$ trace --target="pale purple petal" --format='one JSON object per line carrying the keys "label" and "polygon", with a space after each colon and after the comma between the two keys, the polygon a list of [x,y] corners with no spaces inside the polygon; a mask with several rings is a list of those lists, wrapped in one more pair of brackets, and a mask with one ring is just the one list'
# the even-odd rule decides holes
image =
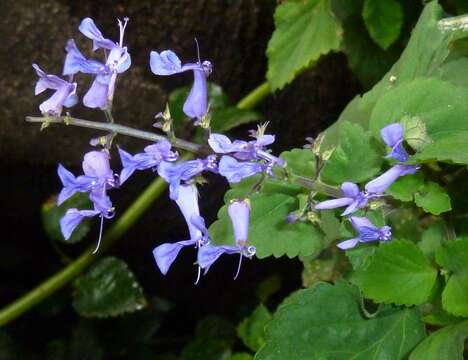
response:
{"label": "pale purple petal", "polygon": [[398,143],[393,147],[391,151],[386,157],[389,158],[393,158],[399,161],[400,162],[405,162],[408,160],[409,156],[402,144],[403,143]]}
{"label": "pale purple petal", "polygon": [[57,205],[61,205],[65,201],[72,196],[77,192],[85,192],[89,190],[91,186],[92,178],[87,177],[83,176],[76,177],[69,171],[60,164],[58,166],[57,172],[61,181],[63,185],[63,188],[58,196]]}
{"label": "pale purple petal", "polygon": [[359,240],[359,238],[354,238],[338,243],[337,245],[340,249],[345,250],[353,248],[358,244]]}
{"label": "pale purple petal", "polygon": [[224,253],[229,254],[235,254],[240,252],[239,247],[235,246],[215,246],[208,244],[199,248],[197,258],[197,262],[200,267],[204,269],[208,270],[211,265]]}
{"label": "pale purple petal", "polygon": [[384,173],[375,179],[366,184],[365,189],[370,193],[378,194],[382,193],[395,181],[401,176],[409,174],[414,174],[419,168],[418,166],[406,165],[399,164],[392,167]]}
{"label": "pale purple petal", "polygon": [[79,31],[84,35],[93,41],[93,52],[99,48],[110,50],[117,45],[112,41],[103,37],[102,33],[100,31],[97,27],[92,19],[88,17],[88,18],[83,19],[79,27]]}
{"label": "pale purple petal", "polygon": [[392,148],[397,144],[402,142],[403,141],[404,131],[403,127],[399,124],[398,123],[394,123],[387,126],[381,129],[381,136],[384,141],[386,145]]}
{"label": "pale purple petal", "polygon": [[110,199],[107,195],[104,189],[95,189],[97,190],[92,190],[89,196],[91,201],[93,202],[94,208],[95,210],[100,212],[104,217],[108,218],[112,218],[114,215],[113,207]]}
{"label": "pale purple petal", "polygon": [[360,192],[359,187],[355,184],[351,182],[343,182],[341,186],[341,190],[344,196],[350,198],[357,198]]}
{"label": "pale purple petal", "polygon": [[248,200],[239,201],[238,200],[231,203],[228,207],[228,213],[230,217],[233,226],[234,238],[237,245],[243,245],[247,242],[248,238],[248,233],[250,214],[250,204]]}
{"label": "pale purple petal", "polygon": [[343,212],[341,215],[342,216],[346,216],[354,212],[363,207],[367,204],[367,201],[368,200],[364,199],[360,201],[358,200],[353,201]]}
{"label": "pale purple petal", "polygon": [[190,222],[202,235],[203,236],[197,238],[197,240],[203,244],[204,244],[209,241],[209,237],[208,230],[207,230],[204,218],[199,215],[195,214],[191,214],[193,215],[190,218]]}
{"label": "pale purple petal", "polygon": [[101,212],[93,210],[80,210],[73,208],[67,210],[66,214],[62,217],[60,221],[60,225],[61,231],[65,239],[68,240],[75,229],[81,222],[85,217],[92,217],[97,215]]}
{"label": "pale purple petal", "polygon": [[192,184],[188,184],[186,185],[182,185],[179,187],[177,200],[175,200],[179,208],[183,215],[187,225],[189,229],[190,239],[195,240],[201,238],[202,234],[197,226],[191,221],[193,216],[195,215],[199,216],[200,212],[198,202],[198,193],[196,185]]}
{"label": "pale purple petal", "polygon": [[275,137],[274,135],[270,135],[266,134],[257,138],[257,139],[255,142],[256,146],[260,147],[264,147],[274,143],[275,139]]}
{"label": "pale purple petal", "polygon": [[56,90],[63,88],[65,86],[71,84],[55,75],[49,75],[44,72],[37,64],[32,64],[32,65],[36,72],[39,78],[36,84],[35,91],[35,96],[41,93],[47,89],[51,89]]}
{"label": "pale purple petal", "polygon": [[264,171],[266,167],[256,162],[239,162],[232,157],[228,156],[223,156],[219,163],[219,171],[220,175],[226,177],[229,182],[232,183],[240,182],[243,179]]}
{"label": "pale purple petal", "polygon": [[364,217],[359,217],[353,216],[355,217],[350,217],[350,221],[354,228],[358,231],[359,231],[361,227],[367,227],[377,229],[368,218]]}
{"label": "pale purple petal", "polygon": [[105,150],[101,151],[91,151],[85,154],[82,166],[85,175],[93,177],[101,178],[105,178],[112,177],[113,173],[110,167],[109,160],[109,153]]}
{"label": "pale purple petal", "polygon": [[151,51],[150,56],[150,64],[151,70],[154,74],[159,75],[170,75],[174,74],[179,73],[186,70],[182,68],[180,60],[174,52],[170,50],[166,50],[159,53],[155,51]]}
{"label": "pale purple petal", "polygon": [[327,200],[319,203],[315,205],[315,209],[322,210],[339,208],[340,207],[347,206],[351,204],[355,201],[353,198],[343,197],[345,198],[340,198],[331,200]]}
{"label": "pale purple petal", "polygon": [[174,243],[165,243],[156,247],[153,251],[153,255],[155,259],[157,265],[163,275],[166,275],[170,267],[178,255],[181,249],[186,246],[195,245],[197,241],[188,240],[186,241],[182,241]]}
{"label": "pale purple petal", "polygon": [[69,39],[65,48],[67,52],[64,65],[63,71],[63,75],[72,75],[81,72],[87,74],[104,74],[108,72],[104,64],[98,61],[86,59],[82,53],[78,49],[73,39]]}
{"label": "pale purple petal", "polygon": [[208,105],[207,100],[207,88],[206,75],[203,70],[196,69],[193,70],[194,78],[194,82],[189,94],[183,106],[183,111],[188,117],[193,118],[201,119],[207,112]]}
{"label": "pale purple petal", "polygon": [[83,99],[83,104],[87,107],[91,108],[95,108],[106,109],[108,105],[109,93],[109,85],[111,81],[111,75],[97,75],[88,91],[85,95]]}
{"label": "pale purple petal", "polygon": [[221,154],[225,154],[227,153],[243,151],[247,147],[248,143],[244,141],[236,141],[233,143],[227,136],[220,134],[210,134],[208,141],[209,144],[215,153]]}

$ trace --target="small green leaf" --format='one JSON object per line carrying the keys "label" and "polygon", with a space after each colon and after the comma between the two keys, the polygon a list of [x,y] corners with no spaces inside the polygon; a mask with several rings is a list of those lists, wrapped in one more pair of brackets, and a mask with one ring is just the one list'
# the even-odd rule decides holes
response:
{"label": "small green leaf", "polygon": [[411,175],[407,175],[399,178],[385,191],[394,198],[401,201],[413,201],[415,193],[421,188],[424,187],[424,180],[423,176],[421,172],[416,172],[418,173]]}
{"label": "small green leaf", "polygon": [[425,230],[422,234],[421,241],[417,245],[422,251],[429,259],[434,260],[435,254],[438,249],[447,241],[447,231],[445,225],[443,221],[440,221],[433,224]]}
{"label": "small green leaf", "polygon": [[250,316],[244,319],[239,325],[237,329],[238,336],[249,349],[253,351],[258,351],[264,343],[264,329],[266,324],[271,320],[272,316],[269,310],[262,304],[257,306],[257,307]]}
{"label": "small green leaf", "polygon": [[396,240],[385,244],[381,244],[376,251],[365,267],[360,267],[351,275],[351,281],[360,287],[365,296],[377,302],[390,303],[394,303],[398,305],[409,305],[422,304],[428,299],[435,284],[437,276],[437,271],[431,265],[419,248],[413,243],[409,241],[400,241]]}
{"label": "small green leaf", "polygon": [[134,276],[124,261],[112,257],[108,257],[101,260],[95,265],[88,272],[77,279],[74,284],[76,291],[73,301],[73,306],[80,315],[87,317],[96,317],[101,318],[120,315],[126,313],[142,309],[146,304],[142,289],[135,279]]}
{"label": "small green leaf", "polygon": [[280,158],[286,161],[286,167],[288,171],[295,175],[311,178],[313,178],[315,173],[315,157],[313,153],[310,149],[292,149],[291,151],[287,151],[280,154]]}
{"label": "small green leaf", "polygon": [[458,324],[447,326],[432,333],[417,346],[410,356],[409,360],[464,360],[464,344],[465,340],[468,336],[468,321],[465,321]]}
{"label": "small green leaf", "polygon": [[323,359],[352,359],[356,360],[385,359],[399,360],[407,358],[409,352],[424,338],[425,333],[418,309],[397,309],[387,308],[371,319],[367,319],[362,315],[360,295],[358,289],[340,280],[334,286],[327,283],[320,283],[309,289],[300,290],[292,295],[278,309],[273,318],[266,327],[266,343],[256,355],[255,360],[286,360]]}
{"label": "small green leaf", "polygon": [[460,239],[462,240],[451,241],[446,243],[446,246],[439,248],[436,254],[436,260],[438,264],[444,268],[444,270],[450,272],[446,286],[442,294],[442,305],[445,311],[457,316],[468,316],[468,264],[466,259],[468,259],[468,239]]}
{"label": "small green leaf", "polygon": [[415,195],[415,204],[422,208],[427,212],[437,215],[451,210],[451,203],[450,198],[442,187],[436,183],[432,182],[427,182]]}
{"label": "small green leaf", "polygon": [[342,33],[341,26],[331,11],[330,0],[307,0],[299,2],[287,2],[279,5],[274,14],[276,28],[268,44],[267,51],[268,65],[267,78],[272,90],[280,89],[293,80],[298,73],[318,60],[320,56],[339,49]]}
{"label": "small green leaf", "polygon": [[65,240],[60,229],[60,220],[69,208],[87,209],[91,209],[92,205],[87,194],[83,193],[77,193],[59,206],[56,205],[56,196],[52,197],[42,205],[41,214],[43,226],[47,234],[52,240],[64,242],[70,244],[76,243],[83,239],[88,233],[90,229],[90,220],[86,219],[80,223],[74,231],[69,239]]}
{"label": "small green leaf", "polygon": [[411,147],[417,151],[421,150],[425,146],[432,143],[432,139],[428,135],[426,126],[424,122],[420,117],[416,116],[414,117],[404,116],[401,121],[401,125],[403,126],[404,130],[404,137],[407,142]]}
{"label": "small green leaf", "polygon": [[321,177],[325,182],[335,184],[340,184],[346,181],[358,183],[369,179],[379,172],[383,161],[383,155],[372,142],[370,135],[363,130],[361,126],[348,122],[343,122],[340,127],[340,141],[339,146],[335,149],[330,158],[325,164],[321,172]]}
{"label": "small green leaf", "polygon": [[403,23],[403,12],[401,4],[395,0],[365,0],[363,8],[363,18],[370,35],[375,42],[384,49],[386,49],[398,39]]}

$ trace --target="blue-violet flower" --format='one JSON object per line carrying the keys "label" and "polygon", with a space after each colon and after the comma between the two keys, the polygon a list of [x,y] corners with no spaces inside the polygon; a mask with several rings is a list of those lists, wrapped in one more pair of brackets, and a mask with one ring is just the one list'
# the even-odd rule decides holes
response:
{"label": "blue-violet flower", "polygon": [[402,126],[397,123],[393,123],[381,129],[381,136],[387,146],[391,147],[391,152],[385,157],[389,158],[393,158],[401,162],[406,162],[409,156],[403,146],[404,136],[404,130]]}
{"label": "blue-violet flower", "polygon": [[373,224],[365,217],[349,217],[352,225],[358,233],[358,237],[341,242],[336,245],[340,248],[344,250],[352,248],[356,246],[360,242],[364,243],[368,242],[377,241],[390,241],[392,237],[391,226],[385,226],[378,228]]}

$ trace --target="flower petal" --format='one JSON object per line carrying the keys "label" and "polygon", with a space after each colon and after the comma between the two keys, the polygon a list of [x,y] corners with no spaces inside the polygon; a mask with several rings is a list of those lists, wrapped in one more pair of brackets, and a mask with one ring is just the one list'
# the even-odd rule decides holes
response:
{"label": "flower petal", "polygon": [[183,111],[188,117],[200,119],[206,115],[208,106],[207,105],[207,88],[206,75],[203,70],[197,69],[193,70],[194,78],[194,82],[189,94],[183,106]]}
{"label": "flower petal", "polygon": [[66,214],[62,217],[60,221],[60,225],[61,231],[65,239],[68,240],[75,229],[81,222],[85,217],[92,217],[97,215],[101,212],[93,210],[79,210],[75,208],[67,210]]}
{"label": "flower petal", "polygon": [[315,209],[322,210],[339,208],[340,207],[347,206],[353,203],[354,199],[353,198],[343,197],[344,198],[340,198],[331,200],[327,200],[319,203],[315,205]]}
{"label": "flower petal", "polygon": [[395,181],[401,176],[409,174],[413,174],[420,168],[417,166],[399,164],[392,167],[384,173],[378,177],[366,184],[365,189],[370,193],[378,194],[382,193]]}
{"label": "flower petal", "polygon": [[180,60],[174,52],[170,50],[166,50],[159,53],[155,51],[151,51],[150,56],[150,67],[152,72],[157,75],[170,75],[174,74],[179,73],[186,70],[182,68]]}
{"label": "flower petal", "polygon": [[399,124],[397,123],[393,123],[381,129],[380,133],[383,140],[389,147],[393,148],[397,143],[401,143],[403,141],[404,131],[403,127]]}
{"label": "flower petal", "polygon": [[344,182],[343,184],[342,182],[341,190],[344,196],[347,197],[351,198],[355,198],[359,195],[360,191],[358,186],[354,183],[350,182]]}
{"label": "flower petal", "polygon": [[337,245],[340,249],[345,250],[353,248],[359,243],[359,239],[358,238],[354,238],[338,243]]}
{"label": "flower petal", "polygon": [[197,241],[188,240],[186,241],[182,241],[174,243],[165,243],[156,247],[153,251],[153,255],[155,259],[157,265],[163,275],[166,275],[170,267],[178,255],[181,249],[186,246],[195,245]]}
{"label": "flower petal", "polygon": [[79,31],[84,35],[93,41],[93,52],[99,48],[110,50],[117,45],[112,41],[108,39],[104,38],[102,34],[95,24],[91,18],[87,17],[88,18],[83,19],[79,27]]}

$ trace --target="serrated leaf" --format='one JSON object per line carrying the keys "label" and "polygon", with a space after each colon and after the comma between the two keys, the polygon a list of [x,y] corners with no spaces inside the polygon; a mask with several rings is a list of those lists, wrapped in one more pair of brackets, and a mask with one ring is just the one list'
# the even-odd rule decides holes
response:
{"label": "serrated leaf", "polygon": [[445,137],[425,146],[423,150],[411,157],[412,161],[420,163],[438,161],[459,164],[468,164],[468,131],[463,131],[461,130],[457,132],[452,132]]}
{"label": "serrated leaf", "polygon": [[280,154],[281,158],[286,161],[286,167],[288,171],[295,175],[311,178],[313,178],[315,173],[315,157],[313,153],[310,149],[293,149],[290,151],[286,151]]}
{"label": "serrated leaf", "polygon": [[432,182],[427,182],[415,195],[415,204],[422,208],[427,212],[437,215],[451,210],[451,203],[450,198],[442,187],[436,183]]}
{"label": "serrated leaf", "polygon": [[442,32],[439,27],[439,21],[444,13],[443,9],[435,0],[426,5],[412,33],[406,48],[399,59],[376,86],[362,96],[358,96],[348,105],[340,116],[338,121],[326,130],[323,145],[324,149],[332,148],[337,145],[339,138],[338,128],[343,121],[350,121],[361,124],[367,130],[371,114],[377,101],[384,95],[398,85],[410,82],[419,77],[427,77],[433,75],[449,56],[452,48],[450,44],[455,37],[459,35],[449,31]]}
{"label": "serrated leaf", "polygon": [[271,319],[272,315],[268,309],[262,304],[259,304],[256,308],[251,315],[244,319],[239,325],[237,329],[237,334],[244,344],[246,346],[253,351],[258,351],[264,343],[264,329],[266,325]]}
{"label": "serrated leaf", "polygon": [[45,231],[51,240],[68,243],[66,244],[73,244],[78,242],[84,238],[89,233],[90,227],[90,220],[86,219],[81,222],[74,231],[68,240],[65,240],[60,229],[60,220],[69,208],[88,209],[92,208],[92,205],[87,194],[83,193],[77,193],[58,207],[56,203],[57,197],[53,196],[42,205],[41,212],[42,223]]}
{"label": "serrated leaf", "polygon": [[383,161],[382,153],[378,149],[371,141],[370,135],[365,132],[359,125],[348,122],[343,122],[340,127],[340,141],[338,146],[333,152],[330,158],[325,164],[321,172],[321,177],[325,182],[335,184],[340,184],[346,181],[358,183],[369,179],[379,172]]}
{"label": "serrated leaf", "polygon": [[401,201],[413,201],[415,193],[424,186],[424,178],[421,172],[416,172],[418,173],[412,175],[408,175],[398,178],[385,192],[390,195],[394,198]]}
{"label": "serrated leaf", "polygon": [[374,254],[365,267],[359,267],[351,276],[351,281],[358,286],[363,292],[365,296],[377,302],[390,303],[394,303],[398,305],[409,305],[422,304],[428,299],[435,284],[437,276],[437,271],[431,265],[419,248],[413,243],[409,241],[397,240],[384,244],[380,244]]}
{"label": "serrated leaf", "polygon": [[112,257],[103,258],[85,274],[74,281],[75,295],[73,299],[73,305],[76,311],[81,315],[87,317],[94,317],[101,318],[120,315],[128,312],[132,312],[141,309],[147,304],[141,287],[137,282],[133,274],[124,261]]}
{"label": "serrated leaf", "polygon": [[[270,256],[279,257],[285,255],[289,257],[294,257],[300,255],[309,255],[318,254],[323,247],[323,240],[321,232],[311,223],[296,222],[292,224],[287,224],[286,219],[289,213],[297,209],[298,205],[296,197],[288,194],[275,192],[262,192],[250,195],[251,207],[249,233],[249,243],[256,247],[256,256],[261,259]],[[218,213],[218,220],[213,223],[209,228],[210,236],[214,243],[219,244],[233,244],[234,242],[232,231],[232,225],[227,213],[227,208],[225,204]],[[229,191],[225,197],[225,202],[232,196]]]}
{"label": "serrated leaf", "polygon": [[274,15],[275,21],[275,30],[268,44],[267,51],[268,65],[267,78],[272,90],[280,89],[293,80],[296,75],[302,70],[318,60],[320,56],[339,49],[342,33],[340,25],[331,10],[330,0],[308,0],[300,2],[289,2],[278,5]]}
{"label": "serrated leaf", "polygon": [[362,15],[367,28],[373,40],[384,49],[386,49],[397,40],[400,34],[403,23],[403,10],[401,4],[395,0],[365,0],[364,3]]}
{"label": "serrated leaf", "polygon": [[447,326],[432,333],[417,346],[410,356],[409,360],[464,360],[464,344],[465,340],[468,336],[468,321],[465,321],[458,324]]}
{"label": "serrated leaf", "polygon": [[362,314],[358,289],[344,282],[340,281],[334,285],[320,283],[310,289],[301,290],[290,296],[287,302],[280,306],[266,329],[266,343],[256,355],[255,360],[353,359],[357,360],[380,359],[388,359],[397,360],[406,358],[413,347],[425,337],[424,328],[417,309],[389,309],[382,311],[375,317],[371,319],[365,319]]}
{"label": "serrated leaf", "polygon": [[468,240],[463,239],[461,240],[451,241],[446,244],[446,246],[439,248],[436,254],[436,262],[446,271],[450,272],[447,283],[442,294],[442,305],[445,311],[457,316],[468,316],[468,264],[466,260],[468,257]]}

